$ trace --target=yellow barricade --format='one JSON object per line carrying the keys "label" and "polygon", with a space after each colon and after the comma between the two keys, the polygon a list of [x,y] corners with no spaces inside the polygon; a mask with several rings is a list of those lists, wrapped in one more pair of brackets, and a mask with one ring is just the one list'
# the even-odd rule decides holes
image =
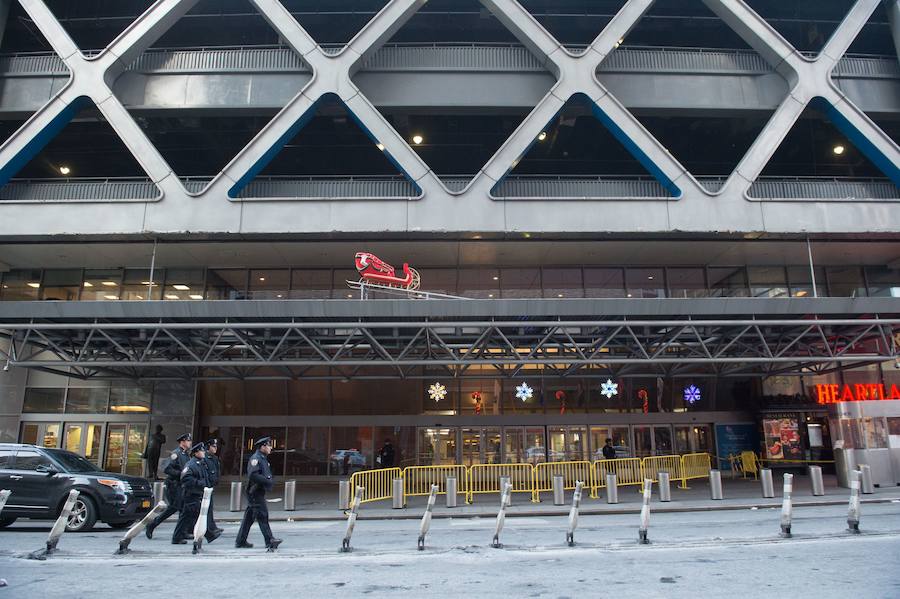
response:
{"label": "yellow barricade", "polygon": [[645,479],[649,479],[656,483],[658,482],[658,472],[668,472],[670,481],[681,481],[681,488],[687,488],[682,471],[682,461],[679,455],[669,455],[667,456],[649,456],[642,459],[642,474]]}
{"label": "yellow barricade", "polygon": [[565,490],[574,490],[576,481],[582,481],[587,488],[593,485],[591,462],[585,461],[571,461],[569,462],[547,462],[536,464],[534,468],[532,502],[540,502],[540,493],[552,491],[552,480],[554,476],[559,475],[563,476]]}
{"label": "yellow barricade", "polygon": [[758,480],[760,466],[759,465],[759,461],[754,451],[742,451],[740,455],[740,465],[743,477],[746,478],[748,474],[752,474],[754,478]]}
{"label": "yellow barricade", "polygon": [[455,476],[457,480],[457,492],[468,498],[468,477],[466,467],[461,465],[437,465],[433,466],[408,466],[403,471],[405,497],[414,496],[430,496],[431,485],[438,485],[438,494],[446,494],[446,478]]}
{"label": "yellow barricade", "polygon": [[475,464],[470,467],[469,474],[467,502],[472,504],[475,494],[500,493],[500,477],[509,477],[513,493],[533,493],[533,468],[532,464],[515,463],[513,464]]}
{"label": "yellow barricade", "polygon": [[684,488],[686,488],[686,481],[693,479],[704,479],[708,477],[711,466],[711,457],[709,453],[694,453],[681,456]]}
{"label": "yellow barricade", "polygon": [[393,479],[402,477],[402,472],[400,468],[388,468],[383,469],[359,471],[352,474],[350,479],[351,493],[352,497],[357,486],[361,486],[365,489],[361,503],[383,500],[392,498],[392,483]]}
{"label": "yellow barricade", "polygon": [[595,498],[599,497],[598,490],[606,487],[606,474],[615,474],[617,477],[617,486],[638,485],[642,485],[643,481],[641,465],[641,460],[638,458],[616,458],[618,459],[601,460],[593,462],[593,477],[594,483],[592,487],[592,497]]}

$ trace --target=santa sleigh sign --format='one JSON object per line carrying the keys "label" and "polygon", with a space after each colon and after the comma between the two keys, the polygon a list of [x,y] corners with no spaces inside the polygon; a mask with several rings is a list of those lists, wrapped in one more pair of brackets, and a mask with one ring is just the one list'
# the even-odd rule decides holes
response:
{"label": "santa sleigh sign", "polygon": [[411,290],[419,290],[420,282],[419,273],[405,262],[401,272],[397,273],[395,268],[370,252],[358,252],[355,256],[356,267],[360,276],[359,284],[368,284],[392,287],[400,289]]}

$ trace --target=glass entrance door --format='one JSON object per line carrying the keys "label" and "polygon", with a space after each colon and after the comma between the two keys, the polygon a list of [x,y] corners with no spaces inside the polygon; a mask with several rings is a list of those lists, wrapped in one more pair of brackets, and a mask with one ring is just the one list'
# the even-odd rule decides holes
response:
{"label": "glass entrance door", "polygon": [[457,463],[457,441],[456,436],[459,429],[451,428],[421,428],[419,432],[418,456],[417,463],[421,465],[444,465]]}
{"label": "glass entrance door", "polygon": [[572,426],[568,427],[548,427],[549,451],[549,461],[581,461],[587,459],[587,434],[586,427],[578,426]]}
{"label": "glass entrance door", "polygon": [[103,470],[138,476],[143,475],[143,465],[141,455],[144,449],[146,438],[146,426],[141,424],[111,424],[107,426],[105,458],[103,462]]}
{"label": "glass entrance door", "polygon": [[53,448],[59,447],[59,441],[60,423],[45,423],[24,423],[22,426],[21,443]]}
{"label": "glass entrance door", "polygon": [[501,440],[499,428],[463,428],[462,432],[462,463],[468,467],[474,464],[501,463]]}
{"label": "glass entrance door", "polygon": [[83,456],[87,459],[95,464],[100,465],[100,447],[102,439],[102,423],[66,423],[63,439],[63,448],[67,450]]}

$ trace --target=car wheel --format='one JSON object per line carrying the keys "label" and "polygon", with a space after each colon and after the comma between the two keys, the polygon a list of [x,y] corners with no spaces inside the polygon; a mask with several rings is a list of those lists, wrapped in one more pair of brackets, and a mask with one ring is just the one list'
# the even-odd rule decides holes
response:
{"label": "car wheel", "polygon": [[125,529],[130,527],[134,522],[133,520],[130,521],[110,523],[107,523],[111,528],[116,529]]}
{"label": "car wheel", "polygon": [[84,495],[79,495],[76,500],[66,526],[66,532],[85,532],[92,529],[97,520],[97,509],[92,499]]}
{"label": "car wheel", "polygon": [[17,519],[17,517],[4,517],[0,518],[0,529],[5,528],[9,526],[14,523]]}

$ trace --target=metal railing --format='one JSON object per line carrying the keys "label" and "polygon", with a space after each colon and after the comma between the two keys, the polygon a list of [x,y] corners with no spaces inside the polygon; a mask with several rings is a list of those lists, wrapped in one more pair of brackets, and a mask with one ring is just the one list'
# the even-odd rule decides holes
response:
{"label": "metal railing", "polygon": [[599,496],[598,489],[606,487],[606,474],[616,474],[617,486],[642,485],[643,481],[641,458],[616,458],[618,459],[602,460],[595,461],[592,468],[593,472],[591,496],[595,498]]}
{"label": "metal railing", "polygon": [[403,177],[350,176],[342,177],[308,176],[310,177],[280,177],[258,178],[245,187],[238,195],[239,199],[262,198],[308,199],[326,198],[331,199],[382,198],[410,199],[418,197],[420,192],[416,186]]}
{"label": "metal railing", "polygon": [[816,200],[829,199],[849,201],[860,199],[887,200],[900,199],[900,189],[888,179],[852,179],[820,177],[801,177],[789,178],[783,177],[778,179],[770,178],[761,178],[754,182],[749,191],[749,197],[757,199],[807,199]]}
{"label": "metal railing", "polygon": [[112,178],[80,178],[78,179],[14,179],[0,189],[0,201],[35,202],[87,202],[110,201],[150,201],[160,199],[163,194],[150,179]]}
{"label": "metal railing", "polygon": [[500,493],[500,477],[509,477],[513,493],[524,493],[533,494],[533,468],[531,464],[522,463],[514,464],[475,464],[468,468],[468,492],[466,501],[472,504],[475,494]]}
{"label": "metal railing", "polygon": [[592,481],[592,466],[590,461],[549,462],[545,462],[534,465],[534,481],[532,502],[540,502],[540,492],[549,492],[553,490],[552,483],[554,476],[563,476],[565,490],[574,490],[577,481],[584,482],[586,486],[590,486]]}
{"label": "metal railing", "polygon": [[667,199],[673,197],[657,180],[648,177],[588,176],[564,176],[530,175],[524,176],[506,177],[494,187],[492,194],[494,198],[511,200],[554,199],[626,198],[631,199]]}
{"label": "metal railing", "polygon": [[395,478],[402,478],[402,470],[399,468],[388,468],[384,469],[357,471],[351,475],[350,482],[350,488],[353,489],[360,487],[364,487],[364,494],[361,502],[364,503],[388,499],[392,498],[392,483]]}
{"label": "metal railing", "polygon": [[681,456],[683,482],[685,487],[687,480],[707,478],[711,467],[711,457],[709,453],[695,453],[691,454],[686,454]]}
{"label": "metal railing", "polygon": [[758,54],[752,51],[697,48],[622,46],[611,53],[598,67],[598,72],[668,72],[733,73],[761,75],[773,72],[773,68]]}
{"label": "metal railing", "polygon": [[684,479],[681,456],[671,455],[673,456],[652,456],[643,458],[641,464],[642,475],[644,479],[652,480],[654,483],[658,482],[658,472],[669,472],[670,481],[681,481],[682,488],[686,488],[686,483]]}
{"label": "metal railing", "polygon": [[416,496],[426,496],[430,495],[432,485],[437,485],[439,494],[447,494],[446,479],[451,476],[457,478],[457,491],[468,497],[468,471],[466,467],[461,465],[435,465],[431,466],[408,466],[403,470],[404,488],[405,497]]}

